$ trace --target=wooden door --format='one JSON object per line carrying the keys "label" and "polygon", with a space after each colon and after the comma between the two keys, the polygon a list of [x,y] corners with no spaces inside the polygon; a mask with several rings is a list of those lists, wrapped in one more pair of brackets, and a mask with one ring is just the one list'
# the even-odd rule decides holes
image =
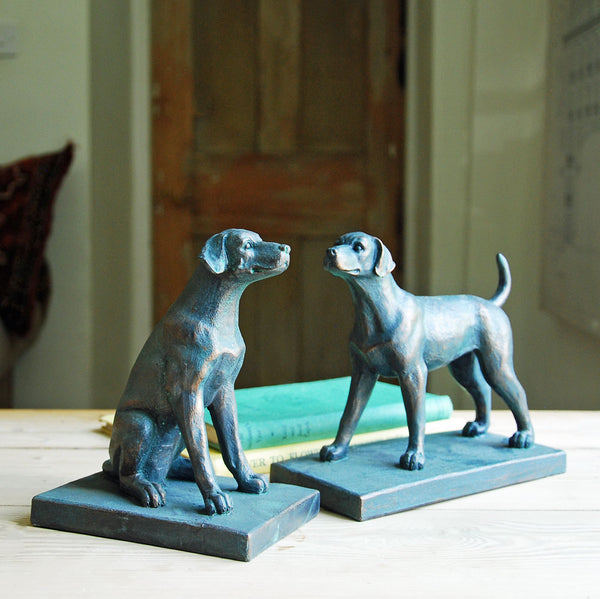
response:
{"label": "wooden door", "polygon": [[183,287],[195,265],[201,246],[210,235],[233,226],[257,231],[264,239],[288,243],[292,247],[291,266],[285,274],[249,287],[241,301],[241,329],[247,345],[246,361],[237,383],[239,387],[348,375],[349,369],[347,341],[353,318],[350,297],[344,283],[322,270],[323,253],[341,233],[361,229],[382,237],[394,253],[400,247],[399,212],[402,98],[398,84],[399,4],[391,1],[343,0],[155,0],[153,4],[153,167],[155,318],[160,318]]}

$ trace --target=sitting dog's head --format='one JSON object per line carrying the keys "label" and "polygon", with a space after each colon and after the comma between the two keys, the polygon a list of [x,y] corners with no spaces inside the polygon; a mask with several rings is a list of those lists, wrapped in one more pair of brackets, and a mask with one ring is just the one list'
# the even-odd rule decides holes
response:
{"label": "sitting dog's head", "polygon": [[259,235],[251,231],[240,229],[228,229],[211,237],[203,247],[200,258],[212,273],[218,275],[230,273],[238,277],[256,280],[280,274],[288,268],[290,259],[290,247],[284,244],[263,241]]}
{"label": "sitting dog's head", "polygon": [[395,264],[389,251],[379,238],[360,232],[353,232],[341,236],[326,252],[324,263],[325,269],[335,275],[346,278],[351,277],[377,276],[382,277],[390,273],[395,268]]}

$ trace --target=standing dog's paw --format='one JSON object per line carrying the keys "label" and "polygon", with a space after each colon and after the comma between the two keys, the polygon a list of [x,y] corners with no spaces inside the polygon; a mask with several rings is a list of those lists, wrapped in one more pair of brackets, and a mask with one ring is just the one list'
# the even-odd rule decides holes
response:
{"label": "standing dog's paw", "polygon": [[322,447],[320,453],[320,460],[324,462],[327,461],[336,461],[347,457],[348,451],[348,446],[346,445],[339,446],[334,444]]}
{"label": "standing dog's paw", "polygon": [[509,440],[509,446],[513,448],[528,448],[534,444],[534,436],[533,431],[527,430],[517,431]]}
{"label": "standing dog's paw", "polygon": [[205,513],[210,516],[217,514],[224,514],[230,512],[232,508],[232,502],[228,495],[219,490],[204,496],[205,508]]}
{"label": "standing dog's paw", "polygon": [[416,470],[420,470],[424,467],[425,458],[423,453],[419,451],[414,451],[410,450],[412,451],[408,451],[401,456],[399,463],[399,467],[403,469],[412,471]]}
{"label": "standing dog's paw", "polygon": [[486,433],[488,429],[488,424],[475,421],[471,422],[467,422],[464,427],[462,431],[462,435],[466,437],[474,437],[482,435]]}
{"label": "standing dog's paw", "polygon": [[250,476],[243,480],[238,480],[238,491],[248,493],[261,494],[267,492],[268,488],[266,477],[252,472]]}

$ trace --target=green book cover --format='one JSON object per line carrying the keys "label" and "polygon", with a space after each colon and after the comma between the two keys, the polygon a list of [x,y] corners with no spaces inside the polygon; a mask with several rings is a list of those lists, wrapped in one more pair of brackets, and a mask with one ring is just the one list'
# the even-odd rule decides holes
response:
{"label": "green book cover", "polygon": [[[350,385],[350,377],[243,389],[236,390],[236,397],[241,444],[245,450],[297,443],[312,440],[334,438],[346,403]],[[356,434],[366,433],[405,426],[407,422],[400,387],[389,383],[378,381],[357,427]],[[452,413],[452,403],[450,397],[426,393],[426,421],[448,419]],[[217,444],[210,414],[207,409],[206,416],[210,445]]]}

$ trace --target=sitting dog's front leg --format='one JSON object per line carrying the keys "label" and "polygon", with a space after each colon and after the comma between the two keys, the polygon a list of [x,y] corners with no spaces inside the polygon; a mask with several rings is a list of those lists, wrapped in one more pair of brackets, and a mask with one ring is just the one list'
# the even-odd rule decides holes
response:
{"label": "sitting dog's front leg", "polygon": [[425,460],[424,453],[425,421],[425,390],[427,375],[427,366],[423,363],[407,371],[399,379],[406,412],[409,431],[409,441],[406,452],[400,457],[399,467],[406,470],[419,470],[423,468]]}
{"label": "sitting dog's front leg", "polygon": [[213,467],[210,456],[204,416],[204,406],[200,391],[198,395],[189,393],[182,396],[181,407],[177,414],[182,435],[190,458],[195,480],[203,497],[207,515],[228,513],[233,505],[228,495],[222,491],[216,481]]}
{"label": "sitting dog's front leg", "polygon": [[208,407],[211,414],[214,427],[218,437],[220,447],[224,462],[238,483],[238,491],[257,494],[266,492],[268,488],[266,477],[255,473],[249,465],[244,453],[239,436],[236,407],[233,385],[227,385],[218,392],[213,401]]}
{"label": "sitting dog's front leg", "polygon": [[378,378],[377,374],[370,371],[360,370],[354,367],[352,376],[350,389],[347,401],[340,423],[336,437],[332,445],[323,446],[320,452],[320,457],[321,461],[335,461],[346,457],[348,452],[349,445],[360,418],[369,399]]}

